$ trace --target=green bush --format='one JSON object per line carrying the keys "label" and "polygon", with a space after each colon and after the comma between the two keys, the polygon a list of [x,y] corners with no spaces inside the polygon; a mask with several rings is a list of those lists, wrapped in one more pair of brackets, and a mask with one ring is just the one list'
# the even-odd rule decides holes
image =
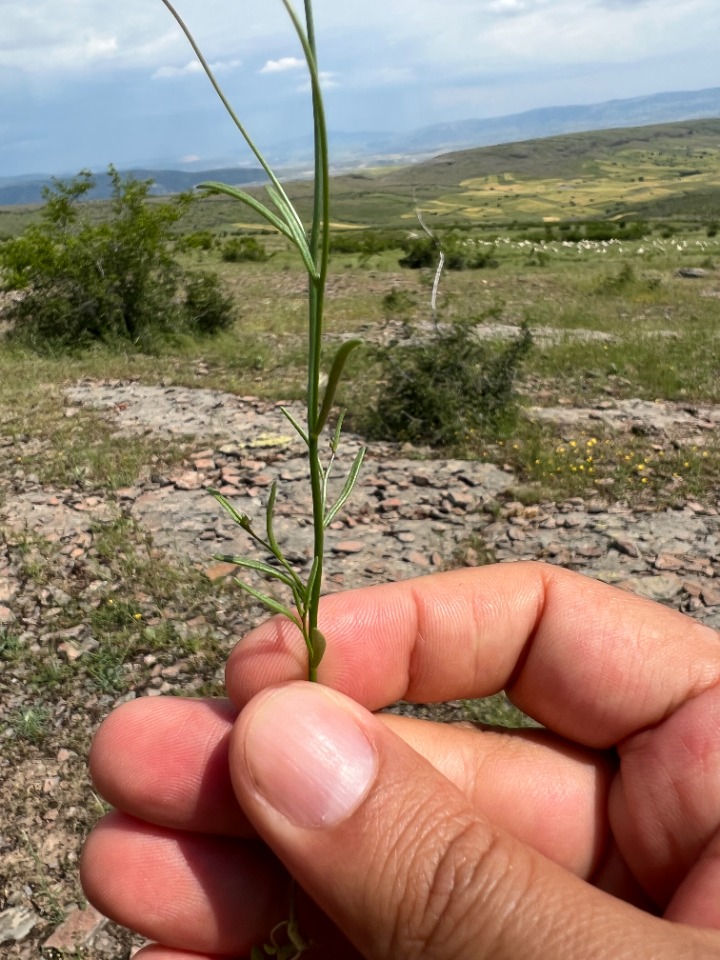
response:
{"label": "green bush", "polygon": [[264,262],[268,260],[269,256],[264,245],[252,236],[231,237],[223,245],[221,251],[221,259],[226,262]]}
{"label": "green bush", "polygon": [[352,254],[358,254],[366,258],[390,250],[400,249],[407,235],[404,231],[392,230],[368,230],[346,230],[333,232],[330,238],[330,253],[343,255]]}
{"label": "green bush", "polygon": [[177,242],[178,247],[183,250],[195,250],[210,251],[213,247],[215,243],[215,238],[212,232],[208,230],[200,230],[182,236]]}
{"label": "green bush", "polygon": [[234,303],[232,298],[223,293],[218,275],[214,273],[198,272],[187,276],[184,308],[186,319],[191,331],[203,336],[211,335],[231,327],[234,322]]}
{"label": "green bush", "polygon": [[405,254],[398,262],[400,266],[412,269],[419,269],[431,267],[437,263],[438,257],[438,251],[435,243],[430,237],[421,237],[419,238],[411,238],[404,241],[402,247]]}
{"label": "green bush", "polygon": [[123,176],[112,166],[108,169],[112,187],[109,215],[102,223],[91,223],[79,201],[95,186],[89,170],[70,181],[53,180],[53,185],[45,189],[41,222],[0,248],[0,265],[5,289],[23,290],[23,296],[7,308],[5,316],[11,323],[11,336],[39,350],[81,349],[95,342],[132,344],[144,348],[152,348],[160,336],[198,327],[188,322],[188,310],[184,300],[186,277],[173,255],[174,226],[191,204],[191,197],[185,194],[166,202],[149,201],[150,182]]}
{"label": "green bush", "polygon": [[478,339],[475,334],[476,320],[456,322],[447,328],[440,328],[427,340],[401,346],[394,344],[380,351],[381,385],[373,410],[361,417],[360,429],[372,439],[383,439],[438,447],[461,446],[508,431],[516,421],[518,408],[514,385],[521,364],[531,350],[532,340],[528,327],[522,326],[519,337],[501,347]]}
{"label": "green bush", "polygon": [[418,269],[432,267],[438,263],[440,248],[445,252],[445,268],[452,271],[459,271],[467,269],[481,269],[500,266],[495,256],[495,246],[482,250],[470,241],[464,241],[454,233],[450,233],[441,239],[439,248],[435,241],[428,236],[403,240],[402,248],[406,255],[399,260],[399,265],[411,269]]}

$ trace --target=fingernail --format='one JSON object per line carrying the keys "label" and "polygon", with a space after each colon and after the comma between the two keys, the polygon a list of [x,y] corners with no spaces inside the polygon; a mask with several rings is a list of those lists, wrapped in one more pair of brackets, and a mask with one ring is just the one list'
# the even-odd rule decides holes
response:
{"label": "fingernail", "polygon": [[258,709],[246,732],[245,757],[256,790],[273,807],[297,826],[312,828],[330,827],[347,818],[358,806],[374,780],[377,768],[377,753],[349,710],[331,692],[313,684],[299,684],[275,690]]}

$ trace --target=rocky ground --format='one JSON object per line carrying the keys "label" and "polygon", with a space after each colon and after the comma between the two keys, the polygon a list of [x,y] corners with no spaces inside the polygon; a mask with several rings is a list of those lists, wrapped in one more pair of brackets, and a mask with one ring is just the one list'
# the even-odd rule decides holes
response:
{"label": "rocky ground", "polygon": [[[149,469],[138,483],[109,495],[76,487],[52,490],[21,468],[5,472],[0,551],[0,622],[5,628],[4,676],[0,683],[0,732],[6,720],[4,760],[0,752],[0,805],[6,813],[0,826],[0,951],[10,960],[64,956],[125,960],[140,943],[81,906],[74,873],[83,834],[102,808],[86,780],[85,761],[88,734],[119,700],[174,691],[204,692],[209,678],[197,667],[205,651],[193,636],[228,649],[260,615],[258,608],[231,600],[229,591],[197,599],[192,607],[159,607],[144,587],[134,597],[131,615],[153,632],[172,622],[174,642],[144,656],[144,672],[128,672],[122,694],[112,683],[101,684],[77,701],[57,704],[46,718],[46,737],[33,739],[17,720],[34,716],[24,675],[11,670],[19,648],[35,651],[39,663],[52,651],[56,672],[100,654],[99,615],[128,602],[114,592],[103,531],[124,522],[147,535],[152,562],[203,571],[208,582],[224,584],[235,569],[214,555],[248,552],[248,539],[219,508],[208,489],[217,487],[239,510],[262,523],[264,502],[273,479],[279,478],[277,533],[291,560],[308,565],[308,497],[302,444],[277,405],[210,391],[116,383],[80,383],[66,390],[66,418],[81,416],[88,407],[101,410],[120,434],[175,438],[187,445],[183,463],[166,471]],[[329,532],[326,589],[335,590],[391,579],[413,577],[452,566],[529,559],[558,564],[668,604],[720,630],[720,516],[715,505],[679,499],[674,507],[660,512],[584,498],[525,506],[506,493],[514,479],[510,472],[485,463],[424,459],[419,451],[374,445],[366,460],[357,489]],[[620,430],[640,428],[660,436],[704,434],[720,422],[719,409],[609,400],[583,411],[564,408],[542,414],[574,428],[580,419]],[[336,469],[335,494],[360,444],[350,436],[344,442]],[[221,659],[214,646],[213,680],[221,679]],[[29,745],[23,754],[10,750],[24,733]],[[16,454],[17,441],[6,442],[6,454]]]}

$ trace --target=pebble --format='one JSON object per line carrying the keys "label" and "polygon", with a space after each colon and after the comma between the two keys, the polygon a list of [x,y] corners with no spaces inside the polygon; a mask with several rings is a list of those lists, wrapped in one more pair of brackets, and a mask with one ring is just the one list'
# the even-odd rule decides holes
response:
{"label": "pebble", "polygon": [[73,954],[79,949],[88,944],[107,922],[106,918],[91,906],[89,905],[83,909],[76,907],[70,910],[66,918],[43,944],[43,949],[50,950],[55,950],[62,954]]}
{"label": "pebble", "polygon": [[0,944],[12,941],[22,941],[31,931],[38,921],[38,916],[30,906],[24,905],[18,905],[0,912]]}
{"label": "pebble", "polygon": [[[691,500],[679,508],[649,512],[603,501],[600,495],[528,506],[510,497],[514,475],[489,463],[456,460],[418,461],[420,452],[387,444],[372,444],[353,494],[327,530],[326,587],[328,591],[414,576],[460,563],[531,559],[561,565],[687,610],[712,625],[720,626],[720,588],[714,578],[720,579],[720,518],[716,510]],[[96,524],[127,514],[149,532],[157,549],[200,566],[212,581],[235,575],[238,568],[217,558],[216,554],[240,554],[267,562],[268,554],[235,525],[208,492],[209,487],[221,487],[239,513],[247,514],[262,535],[269,487],[279,477],[274,530],[287,555],[307,570],[311,545],[310,498],[302,440],[286,430],[287,422],[276,404],[211,391],[126,384],[85,383],[67,390],[72,407],[100,407],[118,431],[197,436],[197,448],[170,478],[149,477],[117,492],[114,498],[54,490],[18,481],[18,491],[6,493],[2,517],[11,529],[27,529],[57,540],[65,564],[89,550]],[[593,409],[626,426],[639,422],[661,431],[671,421],[720,423],[720,408],[699,408],[695,413],[677,405],[609,400]],[[329,498],[337,497],[362,442],[356,437],[344,434],[329,485]],[[0,623],[12,622],[18,611],[12,569],[0,573]],[[46,621],[59,614],[65,598],[49,594],[41,600]],[[69,660],[85,648],[82,637],[64,637],[62,652]],[[289,404],[290,413],[302,420],[302,406]],[[467,550],[468,542],[481,542],[482,549]],[[563,418],[579,412],[562,406]]]}

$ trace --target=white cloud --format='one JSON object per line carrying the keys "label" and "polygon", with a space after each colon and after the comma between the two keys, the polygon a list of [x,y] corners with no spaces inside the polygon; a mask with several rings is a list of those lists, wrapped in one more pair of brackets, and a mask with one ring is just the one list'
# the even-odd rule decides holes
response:
{"label": "white cloud", "polygon": [[[320,71],[319,77],[322,90],[325,92],[340,87],[339,80],[336,79],[337,74],[327,71]],[[305,94],[311,92],[311,82],[307,80],[295,87],[296,92]]]}
{"label": "white cloud", "polygon": [[[152,75],[152,79],[171,79],[183,76],[205,73],[201,64],[197,59],[190,61],[182,67],[164,66],[155,71]],[[231,60],[229,61],[219,61],[209,65],[214,74],[226,73],[237,68],[242,64],[242,60]]]}
{"label": "white cloud", "polygon": [[159,68],[152,76],[153,79],[168,79],[193,74],[202,73],[202,66],[198,60],[192,60],[182,67],[166,66]]}
{"label": "white cloud", "polygon": [[303,60],[293,57],[284,57],[277,60],[268,60],[258,72],[262,74],[284,72],[304,67],[305,65]]}
{"label": "white cloud", "polygon": [[521,13],[527,10],[528,6],[525,0],[492,0],[488,5],[488,10],[493,13],[502,14],[514,14]]}

